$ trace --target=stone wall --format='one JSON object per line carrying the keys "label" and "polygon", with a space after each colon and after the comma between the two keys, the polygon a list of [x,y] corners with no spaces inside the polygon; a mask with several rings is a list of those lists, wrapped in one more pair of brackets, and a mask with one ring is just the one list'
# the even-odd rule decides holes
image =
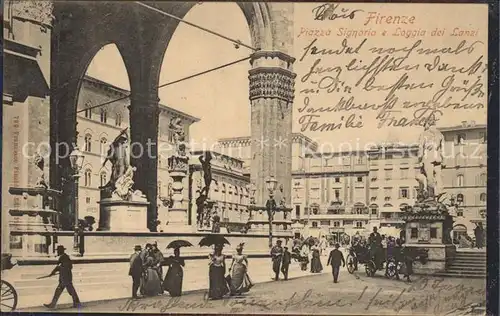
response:
{"label": "stone wall", "polygon": [[[131,254],[135,245],[139,245],[143,246],[147,243],[157,242],[159,246],[160,250],[164,251],[167,246],[171,241],[180,239],[190,241],[194,246],[182,249],[183,255],[206,255],[209,248],[198,246],[199,241],[206,235],[202,233],[172,234],[174,233],[134,233],[133,235],[125,233],[101,232],[86,232],[84,237],[85,249],[84,257],[91,256],[121,257]],[[232,244],[224,247],[224,252],[231,253],[235,252],[236,246],[240,243],[245,243],[245,252],[249,254],[269,254],[268,234],[244,234],[234,233],[232,234],[221,234]],[[58,232],[58,245],[64,245],[70,253],[73,246],[73,237],[72,232]],[[273,237],[273,245],[277,239],[282,239],[286,245],[286,237],[290,241],[291,235],[286,234],[275,233]]]}

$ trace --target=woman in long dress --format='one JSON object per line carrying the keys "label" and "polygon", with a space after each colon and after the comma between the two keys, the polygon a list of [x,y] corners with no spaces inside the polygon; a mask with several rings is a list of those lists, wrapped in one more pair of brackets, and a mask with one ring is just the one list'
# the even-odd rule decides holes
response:
{"label": "woman in long dress", "polygon": [[229,292],[229,289],[225,277],[226,268],[225,261],[225,257],[222,253],[223,245],[215,245],[214,253],[209,255],[209,291],[208,295],[209,299],[220,299]]}
{"label": "woman in long dress", "polygon": [[243,250],[243,244],[241,244],[236,248],[237,254],[233,256],[233,260],[229,271],[231,274],[231,295],[237,295],[248,292],[253,285],[247,273],[248,269],[248,260],[246,256],[242,254]]}
{"label": "woman in long dress", "polygon": [[307,266],[309,262],[309,255],[310,251],[309,246],[307,243],[303,243],[303,245],[300,252],[300,264],[302,272],[307,270]]}
{"label": "woman in long dress", "polygon": [[315,245],[312,251],[311,268],[311,273],[318,273],[322,272],[323,268],[322,264],[321,264],[319,248],[316,246]]}
{"label": "woman in long dress", "polygon": [[143,292],[145,296],[156,296],[162,293],[161,282],[157,268],[157,264],[155,258],[150,252],[146,257],[146,259],[143,265],[145,271],[144,274],[144,285]]}
{"label": "woman in long dress", "polygon": [[166,264],[169,268],[163,283],[163,290],[169,292],[170,296],[174,297],[181,296],[182,292],[183,274],[183,268],[185,265],[185,261],[180,256],[180,249],[175,247],[174,252],[174,256],[170,256],[167,260]]}

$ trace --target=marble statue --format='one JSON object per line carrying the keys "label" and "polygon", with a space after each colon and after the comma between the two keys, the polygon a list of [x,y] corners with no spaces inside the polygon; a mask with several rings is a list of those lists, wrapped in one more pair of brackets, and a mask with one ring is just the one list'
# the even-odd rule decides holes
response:
{"label": "marble statue", "polygon": [[173,132],[173,141],[176,147],[176,152],[168,159],[169,169],[172,170],[184,170],[188,168],[188,161],[189,161],[187,145],[185,141],[185,135],[184,128],[182,124],[182,120],[179,118],[173,118],[170,122],[169,127]]}
{"label": "marble statue", "polygon": [[110,161],[112,165],[112,171],[110,179],[106,185],[102,188],[108,188],[111,192],[115,190],[116,186],[116,182],[128,171],[130,165],[129,160],[130,154],[129,156],[128,139],[127,128],[120,133],[110,145],[107,154],[105,161],[103,163],[101,168],[104,167],[107,162]]}
{"label": "marble statue", "polygon": [[432,116],[424,123],[424,129],[419,138],[419,147],[418,158],[421,165],[421,173],[416,176],[425,199],[437,200],[442,194],[442,175],[441,170],[444,166],[443,161],[443,150],[444,138],[442,133],[436,128],[435,120]]}
{"label": "marble statue", "polygon": [[48,186],[45,180],[44,165],[44,159],[41,155],[37,154],[35,154],[34,161],[35,165],[40,169],[40,173],[35,184],[35,187],[40,188],[40,187],[45,188],[46,188],[47,190]]}
{"label": "marble statue", "polygon": [[172,118],[170,122],[169,127],[173,132],[173,137],[174,143],[182,142],[185,141],[185,135],[184,128],[182,124],[182,120],[179,118]]}
{"label": "marble statue", "polygon": [[115,190],[113,191],[113,195],[118,197],[124,200],[126,200],[130,199],[131,195],[134,193],[132,189],[134,183],[133,178],[134,173],[136,170],[136,168],[129,165],[125,173],[119,178],[117,180],[115,183]]}

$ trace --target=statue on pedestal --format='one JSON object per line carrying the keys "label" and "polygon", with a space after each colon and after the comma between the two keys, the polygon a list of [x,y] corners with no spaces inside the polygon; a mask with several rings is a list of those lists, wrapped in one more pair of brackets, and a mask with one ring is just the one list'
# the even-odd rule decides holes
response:
{"label": "statue on pedestal", "polygon": [[442,177],[441,170],[444,166],[443,161],[443,149],[444,138],[442,133],[435,126],[435,117],[431,117],[424,123],[424,129],[419,138],[419,150],[418,154],[419,162],[421,165],[421,173],[417,176],[417,180],[419,183],[419,193],[420,201],[427,200],[437,201],[442,194]]}
{"label": "statue on pedestal", "polygon": [[206,202],[208,198],[206,194],[201,194],[201,191],[200,194],[198,198],[196,199],[197,211],[197,223],[200,228],[202,228],[204,223],[205,217],[209,214],[205,214],[206,204]]}
{"label": "statue on pedestal", "polygon": [[110,161],[112,165],[112,171],[110,179],[106,185],[101,188],[104,198],[108,198],[112,197],[128,201],[135,198],[142,200],[146,199],[142,192],[138,190],[134,191],[132,188],[134,184],[133,178],[136,167],[131,166],[129,160],[129,152],[127,128],[124,128],[111,144],[108,150],[106,158],[102,165],[103,168],[107,162]]}
{"label": "statue on pedestal", "polygon": [[185,141],[185,135],[184,128],[182,124],[182,120],[179,118],[173,118],[170,123],[169,127],[173,132],[173,141],[176,146],[176,151],[168,160],[169,170],[184,170],[188,168],[188,164],[189,158],[187,152],[187,145]]}
{"label": "statue on pedestal", "polygon": [[[128,171],[130,163],[129,162],[129,157],[128,136],[127,132],[128,128],[126,128],[120,132],[120,133],[110,145],[105,159],[101,167],[102,169],[108,161],[112,164],[112,170],[111,174],[110,179],[107,184],[100,188],[106,197],[110,197],[115,190],[117,181]],[[123,179],[121,180],[122,184],[123,184]]]}
{"label": "statue on pedestal", "polygon": [[201,195],[203,194],[208,196],[210,192],[210,186],[213,180],[218,186],[218,182],[214,179],[212,177],[211,164],[212,156],[210,152],[206,151],[204,154],[199,157],[200,162],[202,166],[203,171],[204,183],[205,185],[201,191],[200,194]]}

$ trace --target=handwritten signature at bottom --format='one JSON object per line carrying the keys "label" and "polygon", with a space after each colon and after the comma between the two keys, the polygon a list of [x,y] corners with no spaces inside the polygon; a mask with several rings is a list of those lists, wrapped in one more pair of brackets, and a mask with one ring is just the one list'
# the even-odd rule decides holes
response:
{"label": "handwritten signature at bottom", "polygon": [[[162,313],[174,310],[200,312],[207,311],[220,312],[229,310],[230,313],[251,312],[261,311],[278,313],[283,312],[327,312],[332,313],[332,308],[339,312],[343,308],[347,311],[360,312],[381,311],[398,313],[404,311],[408,312],[441,315],[450,315],[468,311],[475,305],[482,303],[485,299],[485,289],[470,286],[464,283],[456,285],[451,285],[443,280],[435,279],[431,281],[425,278],[421,278],[414,283],[396,292],[385,289],[366,286],[359,293],[355,293],[347,298],[340,298],[333,292],[327,296],[319,291],[311,289],[301,292],[293,292],[290,296],[280,299],[273,299],[268,296],[262,297],[251,293],[244,297],[228,298],[215,301],[210,300],[205,296],[198,302],[190,302],[187,297],[160,297],[153,300],[129,300],[119,307],[120,312],[138,312],[151,310]],[[342,291],[337,292],[343,296]]]}

